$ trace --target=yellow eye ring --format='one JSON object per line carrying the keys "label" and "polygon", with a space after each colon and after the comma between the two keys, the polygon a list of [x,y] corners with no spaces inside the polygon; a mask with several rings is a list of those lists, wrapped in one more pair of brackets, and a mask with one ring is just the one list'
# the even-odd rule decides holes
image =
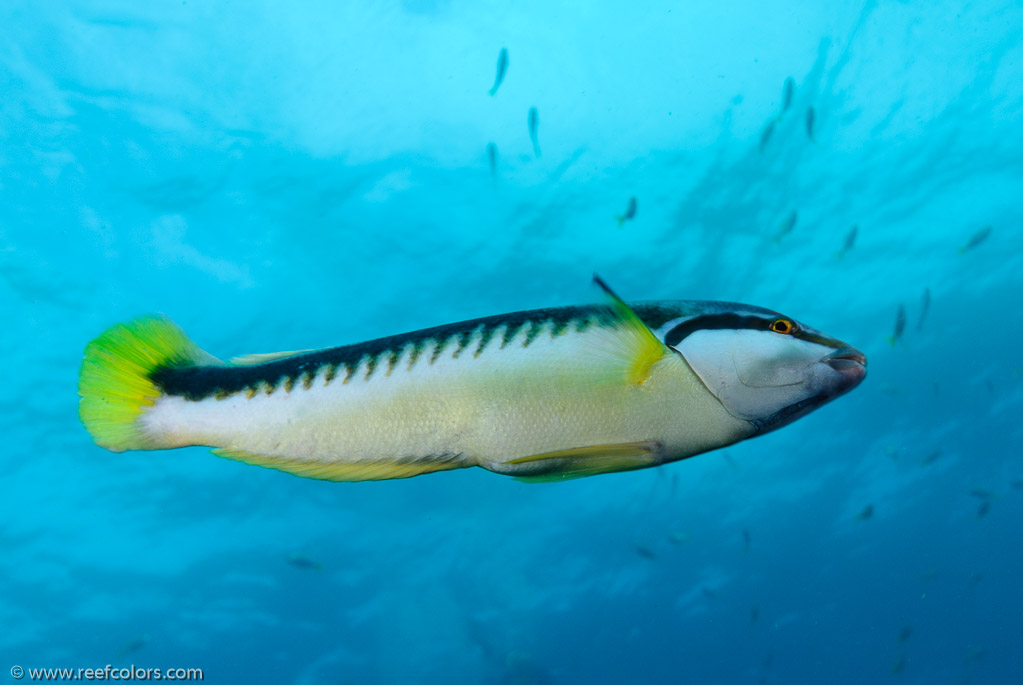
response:
{"label": "yellow eye ring", "polygon": [[769,326],[770,330],[780,334],[791,335],[796,327],[793,322],[789,320],[781,318],[773,321]]}

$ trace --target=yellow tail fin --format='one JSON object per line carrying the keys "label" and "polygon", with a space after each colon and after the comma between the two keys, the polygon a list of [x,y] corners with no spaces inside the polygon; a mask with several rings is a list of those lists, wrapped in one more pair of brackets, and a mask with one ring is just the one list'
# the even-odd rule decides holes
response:
{"label": "yellow tail fin", "polygon": [[216,361],[193,343],[178,326],[163,316],[146,316],[111,327],[86,346],[79,379],[79,417],[97,444],[113,451],[161,448],[159,442],[145,432],[136,420],[160,397],[161,392],[151,379],[153,372],[161,368]]}

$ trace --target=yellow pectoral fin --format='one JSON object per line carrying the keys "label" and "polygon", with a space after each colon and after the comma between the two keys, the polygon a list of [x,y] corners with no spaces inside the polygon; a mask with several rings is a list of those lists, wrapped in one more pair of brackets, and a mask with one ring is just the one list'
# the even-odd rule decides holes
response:
{"label": "yellow pectoral fin", "polygon": [[617,320],[617,326],[604,331],[606,343],[606,354],[623,368],[626,384],[642,385],[650,377],[652,366],[670,352],[668,347],[662,342],[627,304],[607,286],[599,276],[595,275],[593,280],[602,290],[608,298],[610,307]]}
{"label": "yellow pectoral fin", "polygon": [[333,481],[360,481],[408,478],[418,475],[470,466],[457,455],[445,455],[412,459],[402,459],[385,461],[345,462],[313,462],[282,457],[261,455],[234,449],[217,448],[212,450],[215,455],[251,464],[283,471],[302,477]]}
{"label": "yellow pectoral fin", "polygon": [[661,452],[662,444],[652,441],[597,445],[557,451],[523,457],[506,463],[514,465],[534,465],[536,469],[517,478],[527,482],[546,482],[572,479],[600,474],[645,468],[662,463]]}

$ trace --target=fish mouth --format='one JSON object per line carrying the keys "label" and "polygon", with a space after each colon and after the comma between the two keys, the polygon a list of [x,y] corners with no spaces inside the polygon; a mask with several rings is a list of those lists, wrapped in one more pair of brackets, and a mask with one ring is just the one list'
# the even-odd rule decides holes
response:
{"label": "fish mouth", "polygon": [[867,360],[863,353],[849,346],[844,346],[821,360],[841,375],[849,384],[846,390],[858,384],[865,377]]}
{"label": "fish mouth", "polygon": [[820,360],[839,375],[824,380],[824,387],[820,392],[788,406],[765,418],[752,421],[757,433],[770,432],[790,423],[856,387],[866,376],[866,358],[863,353],[849,346],[844,346]]}

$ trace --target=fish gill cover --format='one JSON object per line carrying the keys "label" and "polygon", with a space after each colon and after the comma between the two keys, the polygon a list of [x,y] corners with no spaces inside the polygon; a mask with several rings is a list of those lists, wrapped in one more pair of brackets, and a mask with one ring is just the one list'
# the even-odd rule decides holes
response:
{"label": "fish gill cover", "polygon": [[[0,302],[4,316],[0,569],[3,667],[201,667],[210,682],[381,683],[400,682],[1007,683],[1023,672],[1023,588],[1018,581],[1023,503],[1021,322],[1023,185],[1023,10],[1015,3],[724,3],[374,2],[5,2],[0,11]],[[342,344],[499,312],[593,301],[596,270],[626,299],[721,299],[776,308],[857,345],[871,360],[871,378],[855,393],[772,435],[662,468],[539,486],[472,470],[384,483],[338,484],[308,480],[211,457],[206,449],[114,454],[96,447],[78,421],[76,384],[82,349],[105,327],[144,312],[163,312],[217,356]]]}

